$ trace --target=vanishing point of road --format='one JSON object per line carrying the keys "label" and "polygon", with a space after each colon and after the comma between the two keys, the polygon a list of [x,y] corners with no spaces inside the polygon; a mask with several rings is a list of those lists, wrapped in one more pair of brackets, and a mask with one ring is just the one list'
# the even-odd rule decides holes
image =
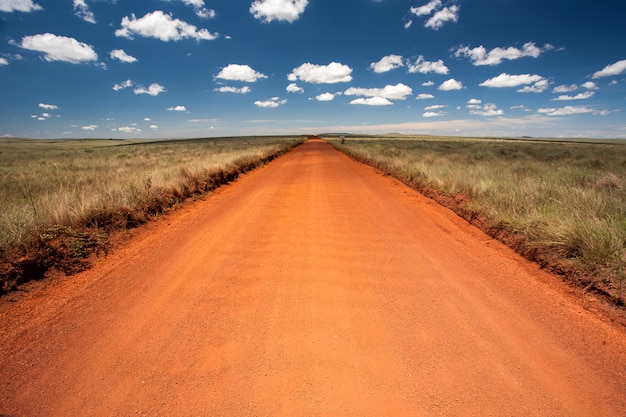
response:
{"label": "vanishing point of road", "polygon": [[626,416],[626,330],[591,307],[576,292],[434,202],[368,166],[354,162],[323,141],[313,139],[202,200],[189,204],[138,230],[136,235],[86,272],[41,284],[27,294],[0,302],[0,416],[498,416]]}

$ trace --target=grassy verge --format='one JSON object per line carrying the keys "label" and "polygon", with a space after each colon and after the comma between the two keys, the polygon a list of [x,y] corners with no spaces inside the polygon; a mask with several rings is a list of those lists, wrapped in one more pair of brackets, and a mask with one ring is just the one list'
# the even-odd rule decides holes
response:
{"label": "grassy verge", "polygon": [[607,144],[573,143],[545,141],[509,140],[430,137],[409,139],[349,138],[344,146],[330,140],[338,148],[354,158],[379,168],[453,209],[464,218],[513,247],[528,258],[538,262],[544,267],[582,285],[603,293],[619,304],[623,304],[626,290],[626,145],[622,143]]}
{"label": "grassy verge", "polygon": [[0,187],[3,197],[0,201],[0,293],[8,291],[23,282],[43,277],[48,270],[55,268],[70,273],[84,269],[87,265],[85,259],[90,253],[106,251],[109,232],[134,227],[191,197],[203,194],[231,181],[241,174],[267,162],[303,141],[305,137],[248,137],[149,142],[145,141],[78,140],[47,141],[8,139],[0,139]]}

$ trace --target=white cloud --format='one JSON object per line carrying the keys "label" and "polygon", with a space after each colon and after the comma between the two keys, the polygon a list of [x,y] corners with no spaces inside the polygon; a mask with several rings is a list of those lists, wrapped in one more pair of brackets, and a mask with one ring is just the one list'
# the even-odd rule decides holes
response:
{"label": "white cloud", "polygon": [[435,98],[435,96],[431,94],[421,93],[422,94],[418,94],[418,97],[417,95],[416,99],[421,100],[427,99],[431,99]]}
{"label": "white cloud", "polygon": [[0,66],[5,65],[9,65],[9,63],[7,59],[0,57]]}
{"label": "white cloud", "polygon": [[185,106],[183,105],[179,105],[175,106],[167,108],[167,111],[173,111],[182,112],[186,112],[187,110]]}
{"label": "white cloud", "polygon": [[467,101],[467,107],[473,106],[480,105],[482,104],[482,100],[473,98]]}
{"label": "white cloud", "polygon": [[436,112],[428,111],[422,114],[424,115],[421,115],[425,118],[439,117],[445,115],[445,113],[443,112]]}
{"label": "white cloud", "polygon": [[449,107],[447,105],[443,105],[439,104],[440,105],[433,105],[425,107],[424,110],[428,111],[432,110],[436,110],[445,108]]}
{"label": "white cloud", "polygon": [[82,130],[91,131],[93,131],[97,129],[98,127],[98,125],[91,124],[93,125],[89,125],[83,126],[81,128]]}
{"label": "white cloud", "polygon": [[254,82],[260,79],[267,78],[267,76],[261,73],[256,71],[247,65],[233,64],[229,64],[228,66],[223,68],[217,76],[214,77],[217,79],[221,79],[231,81]]}
{"label": "white cloud", "polygon": [[124,50],[120,49],[117,49],[110,52],[110,56],[112,59],[116,59],[122,62],[126,63],[130,63],[137,62],[137,58],[134,57],[127,54]]}
{"label": "white cloud", "polygon": [[216,14],[214,10],[206,9],[205,6],[204,0],[181,0],[185,5],[192,6],[197,16],[204,19],[214,18]]}
{"label": "white cloud", "polygon": [[133,86],[135,84],[129,79],[119,84],[114,84],[113,89],[113,90],[117,91],[128,88]]}
{"label": "white cloud", "polygon": [[418,7],[411,7],[409,11],[417,16],[419,16],[430,15],[434,10],[439,8],[440,6],[441,8],[441,0],[433,0],[431,1],[425,5]]}
{"label": "white cloud", "polygon": [[484,46],[472,48],[462,46],[457,49],[455,53],[455,57],[468,57],[474,66],[491,65],[498,65],[504,60],[515,60],[524,57],[530,57],[537,58],[544,52],[554,49],[554,46],[547,44],[542,48],[538,47],[532,42],[528,42],[520,49],[513,47],[503,48],[497,47],[488,52]]}
{"label": "white cloud", "polygon": [[407,96],[411,95],[412,91],[411,87],[401,83],[394,85],[387,85],[383,88],[361,88],[351,87],[344,92],[345,95],[352,96],[377,97],[391,100],[405,100]]}
{"label": "white cloud", "polygon": [[0,11],[3,12],[14,12],[12,11],[28,12],[40,10],[43,10],[43,8],[35,3],[31,0],[0,0]]}
{"label": "white cloud", "polygon": [[461,82],[456,80],[453,78],[442,83],[438,88],[439,90],[444,91],[448,91],[459,90],[463,89],[463,86]]}
{"label": "white cloud", "polygon": [[122,127],[119,127],[117,130],[120,132],[126,133],[137,134],[141,132],[141,129],[136,127],[137,126],[126,126]]}
{"label": "white cloud", "polygon": [[212,40],[217,38],[218,34],[211,33],[206,29],[202,29],[198,30],[196,26],[192,25],[181,20],[172,18],[172,16],[159,10],[157,10],[138,19],[133,13],[130,18],[127,16],[123,17],[121,23],[121,28],[115,31],[115,35],[119,37],[125,37],[131,39],[136,35],[155,38],[165,42],[172,41],[178,41],[185,38],[191,38],[198,41],[203,40]]}
{"label": "white cloud", "polygon": [[225,93],[245,94],[249,93],[252,89],[248,86],[245,86],[241,88],[238,88],[230,86],[225,86],[214,89],[214,91]]}
{"label": "white cloud", "polygon": [[318,101],[333,101],[335,97],[335,94],[326,92],[328,93],[324,93],[317,96],[314,98]]}
{"label": "white cloud", "polygon": [[541,108],[537,110],[537,113],[546,115],[551,116],[562,116],[580,114],[585,114],[590,113],[596,115],[607,115],[609,112],[605,110],[598,110],[585,106],[566,106],[562,108]]}
{"label": "white cloud", "polygon": [[349,66],[336,62],[332,62],[327,65],[319,65],[308,63],[303,64],[292,71],[288,76],[288,81],[295,81],[300,80],[306,82],[320,84],[330,84],[344,82],[348,82],[352,80],[351,74],[353,70]]}
{"label": "white cloud", "polygon": [[161,93],[166,91],[165,87],[160,85],[156,83],[152,83],[147,89],[144,87],[140,86],[133,90],[134,93],[138,95],[141,94],[147,94],[151,96],[156,96],[160,94]]}
{"label": "white cloud", "polygon": [[291,83],[286,87],[286,91],[292,93],[303,93],[304,91],[304,89],[300,87],[295,83]]}
{"label": "white cloud", "polygon": [[249,11],[253,14],[255,18],[268,23],[274,20],[281,21],[286,21],[293,23],[304,11],[308,3],[308,0],[255,0],[251,5]]}
{"label": "white cloud", "polygon": [[619,75],[626,73],[626,60],[621,60],[609,65],[608,65],[601,70],[594,73],[592,76],[593,79],[604,77]]}
{"label": "white cloud", "polygon": [[86,0],[73,0],[73,4],[74,14],[85,21],[89,23],[95,24],[96,22],[94,14],[89,9],[85,1]]}
{"label": "white cloud", "polygon": [[254,103],[257,107],[264,108],[275,108],[285,104],[287,101],[286,99],[280,100],[279,97],[273,97],[268,100],[262,101],[255,101]]}
{"label": "white cloud", "polygon": [[429,87],[434,85],[436,84],[432,81],[426,81],[428,82],[424,82],[423,81],[422,86],[427,87]]}
{"label": "white cloud", "polygon": [[58,109],[58,106],[50,104],[40,103],[39,102],[38,107],[39,107],[46,110],[54,110]]}
{"label": "white cloud", "polygon": [[496,104],[489,103],[481,106],[480,104],[481,102],[480,100],[476,100],[473,104],[469,104],[465,107],[471,108],[470,113],[476,115],[488,117],[499,116],[504,114],[503,110],[497,108]]}
{"label": "white cloud", "polygon": [[393,105],[393,103],[387,99],[382,97],[370,97],[366,98],[359,98],[351,101],[350,104],[360,105],[379,106]]}
{"label": "white cloud", "polygon": [[158,130],[159,128],[159,126],[157,125],[153,125],[155,124],[149,126],[149,128],[153,130]]}
{"label": "white cloud", "polygon": [[567,93],[575,91],[579,88],[577,84],[573,84],[571,85],[560,85],[556,87],[553,89],[553,93]]}
{"label": "white cloud", "polygon": [[370,68],[376,73],[384,73],[400,67],[404,66],[403,60],[402,56],[392,54],[382,58],[382,59],[376,62],[370,64]]}
{"label": "white cloud", "polygon": [[568,95],[561,95],[557,97],[552,99],[552,101],[561,101],[578,100],[582,100],[587,99],[593,97],[594,93],[593,91],[587,91],[583,93],[580,93],[574,96]]}
{"label": "white cloud", "polygon": [[98,56],[91,46],[85,43],[80,42],[73,38],[55,35],[50,33],[45,33],[36,35],[23,37],[20,47],[24,49],[36,51],[44,53],[44,59],[49,62],[54,61],[62,61],[75,64],[97,60]]}
{"label": "white cloud", "polygon": [[433,29],[434,30],[439,30],[444,24],[446,22],[450,21],[457,22],[458,20],[459,7],[456,5],[452,5],[454,6],[444,8],[438,11],[426,22],[425,26]]}
{"label": "white cloud", "polygon": [[409,73],[415,73],[417,72],[425,74],[430,73],[444,74],[448,74],[449,70],[448,68],[441,59],[435,62],[425,61],[423,56],[420,55],[414,64],[409,64],[408,69]]}
{"label": "white cloud", "polygon": [[595,90],[599,89],[595,83],[596,82],[590,81],[589,81],[582,84],[581,87],[586,89],[589,90]]}
{"label": "white cloud", "polygon": [[541,76],[534,74],[535,75],[528,74],[512,75],[505,73],[501,73],[501,74],[485,81],[478,85],[493,88],[508,88],[525,86],[517,92],[544,92],[548,87],[548,80]]}
{"label": "white cloud", "polygon": [[516,91],[524,93],[530,92],[535,93],[540,93],[544,91],[549,87],[549,83],[547,79],[543,79],[533,83],[535,84],[528,85]]}

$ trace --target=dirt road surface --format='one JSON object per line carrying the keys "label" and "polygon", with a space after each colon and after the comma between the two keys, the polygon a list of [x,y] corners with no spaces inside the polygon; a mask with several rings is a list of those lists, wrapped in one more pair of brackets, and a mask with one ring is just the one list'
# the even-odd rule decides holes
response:
{"label": "dirt road surface", "polygon": [[203,200],[187,206],[145,227],[130,241],[87,272],[46,284],[13,301],[5,299],[0,306],[0,416],[517,416],[626,416],[626,331],[590,308],[594,303],[568,291],[564,285],[443,208],[392,179],[347,158],[322,141],[310,141]]}

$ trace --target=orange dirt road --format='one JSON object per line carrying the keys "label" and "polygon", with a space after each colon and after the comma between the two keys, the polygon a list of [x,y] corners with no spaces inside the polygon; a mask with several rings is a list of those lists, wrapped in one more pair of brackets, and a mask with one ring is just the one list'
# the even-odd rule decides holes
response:
{"label": "orange dirt road", "polygon": [[479,416],[626,416],[626,331],[597,312],[563,284],[433,202],[392,179],[347,158],[322,141],[312,140],[212,195],[153,222],[88,272],[40,285],[24,296],[5,297],[0,306],[0,416]]}

